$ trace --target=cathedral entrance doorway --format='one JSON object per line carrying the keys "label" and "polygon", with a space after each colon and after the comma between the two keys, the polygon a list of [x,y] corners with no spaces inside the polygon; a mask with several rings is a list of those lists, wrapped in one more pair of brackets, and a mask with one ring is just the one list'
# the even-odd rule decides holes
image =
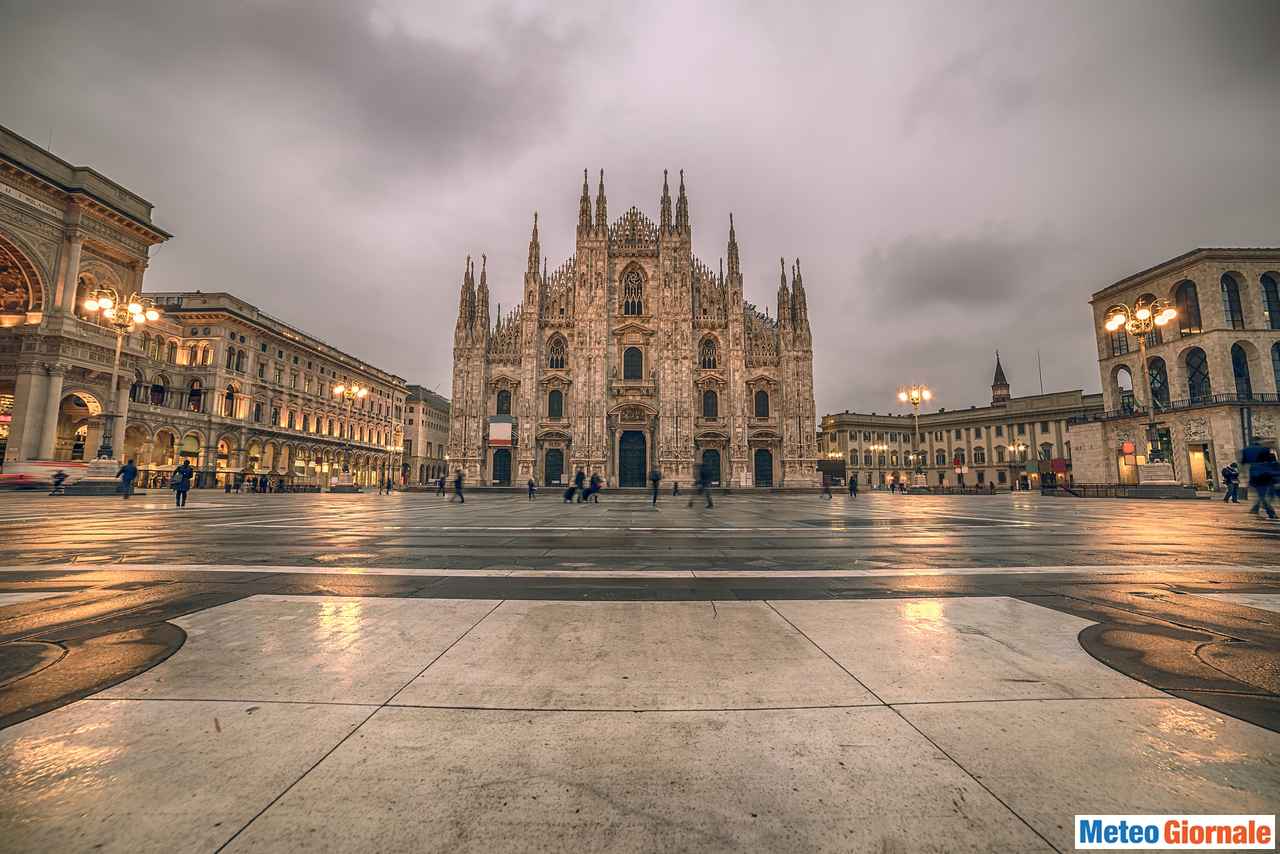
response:
{"label": "cathedral entrance doorway", "polygon": [[493,453],[493,464],[492,479],[495,485],[509,486],[511,482],[511,452],[509,448],[498,448]]}
{"label": "cathedral entrance doorway", "polygon": [[646,438],[642,431],[626,431],[621,434],[619,449],[619,486],[624,487],[645,487],[647,474],[646,468],[647,458]]}
{"label": "cathedral entrance doorway", "polygon": [[546,450],[544,461],[544,472],[545,486],[560,485],[563,475],[564,467],[564,458],[563,451],[557,447]]}
{"label": "cathedral entrance doorway", "polygon": [[720,485],[722,479],[721,474],[721,457],[719,449],[704,449],[702,456],[702,462],[707,468],[709,479],[712,485]]}
{"label": "cathedral entrance doorway", "polygon": [[758,448],[754,454],[754,482],[756,487],[773,487],[773,455],[768,449]]}

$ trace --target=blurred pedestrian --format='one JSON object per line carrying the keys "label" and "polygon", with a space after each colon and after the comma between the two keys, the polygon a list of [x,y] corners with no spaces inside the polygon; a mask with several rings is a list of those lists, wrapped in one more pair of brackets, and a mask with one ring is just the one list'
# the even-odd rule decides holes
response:
{"label": "blurred pedestrian", "polygon": [[458,469],[453,480],[454,493],[450,497],[449,502],[453,504],[455,497],[460,503],[465,503],[465,499],[463,493],[463,473],[461,469]]}
{"label": "blurred pedestrian", "polygon": [[[713,504],[711,492],[711,466],[705,461],[699,465],[697,472],[696,487],[697,490],[695,494],[705,496],[706,503],[705,508],[712,508]],[[695,496],[690,496],[687,506],[691,507]]]}
{"label": "blurred pedestrian", "polygon": [[590,478],[588,497],[595,503],[599,503],[598,495],[602,487],[602,480],[597,472],[593,472]]}
{"label": "blurred pedestrian", "polygon": [[650,480],[652,484],[652,506],[656,507],[658,497],[659,485],[662,478],[661,472],[655,467],[650,473]]}
{"label": "blurred pedestrian", "polygon": [[1227,466],[1222,469],[1221,474],[1226,488],[1226,492],[1223,501],[1226,502],[1239,503],[1238,497],[1239,485],[1239,464],[1233,461]]}
{"label": "blurred pedestrian", "polygon": [[133,459],[128,459],[126,463],[121,467],[117,473],[117,477],[121,478],[121,490],[123,493],[123,498],[127,500],[133,494],[134,482],[138,475],[138,470]]}
{"label": "blurred pedestrian", "polygon": [[186,507],[188,493],[191,487],[194,471],[189,461],[184,459],[174,472],[171,478],[171,483],[175,493],[176,507]]}
{"label": "blurred pedestrian", "polygon": [[64,484],[68,477],[65,471],[59,469],[51,476],[52,488],[50,495],[65,495],[65,489]]}
{"label": "blurred pedestrian", "polygon": [[1251,513],[1258,513],[1264,509],[1270,520],[1277,520],[1277,515],[1270,503],[1269,497],[1276,480],[1280,475],[1280,466],[1277,462],[1275,454],[1269,449],[1265,449],[1256,457],[1256,461],[1250,465],[1249,476],[1249,488],[1255,490],[1255,501],[1250,510]]}
{"label": "blurred pedestrian", "polygon": [[849,478],[848,485],[849,498],[857,498],[857,478],[855,474]]}
{"label": "blurred pedestrian", "polygon": [[585,503],[584,486],[586,481],[586,477],[585,473],[582,469],[578,469],[574,477],[574,487],[577,498],[577,503]]}
{"label": "blurred pedestrian", "polygon": [[535,481],[531,478],[527,481],[528,499],[529,501],[533,501],[536,493],[536,488]]}

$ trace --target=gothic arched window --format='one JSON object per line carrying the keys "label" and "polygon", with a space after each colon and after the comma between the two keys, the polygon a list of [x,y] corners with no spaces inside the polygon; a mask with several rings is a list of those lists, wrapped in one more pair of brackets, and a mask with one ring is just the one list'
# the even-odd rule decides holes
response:
{"label": "gothic arched window", "polygon": [[511,415],[511,394],[509,390],[504,389],[498,391],[496,398],[496,414],[501,415]]}
{"label": "gothic arched window", "polygon": [[1280,341],[1272,346],[1271,354],[1276,383],[1278,388],[1280,388]]}
{"label": "gothic arched window", "polygon": [[644,279],[640,271],[636,269],[631,269],[624,274],[623,281],[623,314],[629,316],[643,315],[643,301]]}
{"label": "gothic arched window", "polygon": [[1207,359],[1205,352],[1197,347],[1188,351],[1185,357],[1189,397],[1194,401],[1201,402],[1209,398],[1212,392]]}
{"label": "gothic arched window", "polygon": [[764,390],[759,390],[755,393],[754,400],[755,417],[760,418],[768,418],[770,409],[768,392]]}
{"label": "gothic arched window", "polygon": [[1252,398],[1252,388],[1248,357],[1243,347],[1238,343],[1232,346],[1230,351],[1235,385],[1238,398],[1248,400]]}
{"label": "gothic arched window", "polygon": [[1170,393],[1167,368],[1165,361],[1158,356],[1150,360],[1148,365],[1149,375],[1149,383],[1152,397],[1156,409],[1167,409],[1170,404]]}
{"label": "gothic arched window", "polygon": [[1178,317],[1180,334],[1184,336],[1202,332],[1202,324],[1197,289],[1194,283],[1188,280],[1179,284],[1175,292],[1175,300]]}
{"label": "gothic arched window", "polygon": [[1271,274],[1262,274],[1260,281],[1262,288],[1262,295],[1265,312],[1267,316],[1269,329],[1280,330],[1280,288],[1275,277]]}
{"label": "gothic arched window", "polygon": [[1226,273],[1221,276],[1221,289],[1223,304],[1224,316],[1229,327],[1235,329],[1244,329],[1243,311],[1240,296],[1238,283],[1232,274]]}
{"label": "gothic arched window", "polygon": [[[1146,346],[1153,347],[1163,343],[1161,327],[1154,324],[1152,330],[1146,334]],[[1156,295],[1149,293],[1144,293],[1138,298],[1138,302],[1149,305],[1156,301]]]}
{"label": "gothic arched window", "polygon": [[558,419],[563,417],[563,394],[559,389],[548,392],[548,417],[554,419]]}
{"label": "gothic arched window", "polygon": [[710,419],[714,419],[718,418],[718,394],[713,390],[707,390],[703,393],[702,406],[702,414],[704,418]]}
{"label": "gothic arched window", "polygon": [[643,355],[640,349],[635,347],[629,347],[624,351],[623,358],[623,380],[639,380],[643,378]]}
{"label": "gothic arched window", "polygon": [[564,339],[557,337],[550,342],[548,353],[548,368],[560,370],[564,369],[566,364],[566,347]]}
{"label": "gothic arched window", "polygon": [[194,344],[189,346],[187,364],[193,366],[198,364],[198,348]]}
{"label": "gothic arched window", "polygon": [[700,366],[704,369],[715,369],[717,366],[717,346],[714,339],[710,338],[703,341],[700,352]]}

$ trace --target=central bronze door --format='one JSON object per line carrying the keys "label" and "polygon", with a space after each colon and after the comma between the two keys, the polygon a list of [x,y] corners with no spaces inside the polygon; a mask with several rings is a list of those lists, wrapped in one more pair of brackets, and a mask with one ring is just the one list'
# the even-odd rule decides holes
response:
{"label": "central bronze door", "polygon": [[621,435],[619,447],[619,485],[623,487],[645,487],[647,479],[647,450],[645,435],[640,431],[625,431]]}

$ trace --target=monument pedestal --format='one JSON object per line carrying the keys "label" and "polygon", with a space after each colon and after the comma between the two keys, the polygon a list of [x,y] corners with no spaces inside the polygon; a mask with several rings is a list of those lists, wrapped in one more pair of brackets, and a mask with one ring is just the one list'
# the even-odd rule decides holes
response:
{"label": "monument pedestal", "polygon": [[330,492],[335,493],[361,493],[360,487],[354,483],[351,475],[349,471],[344,471],[339,475],[337,483],[330,488]]}
{"label": "monument pedestal", "polygon": [[118,461],[108,458],[95,458],[87,467],[85,476],[73,483],[67,484],[64,489],[65,493],[69,495],[97,495],[118,494],[121,482],[117,479],[116,475],[121,465]]}

